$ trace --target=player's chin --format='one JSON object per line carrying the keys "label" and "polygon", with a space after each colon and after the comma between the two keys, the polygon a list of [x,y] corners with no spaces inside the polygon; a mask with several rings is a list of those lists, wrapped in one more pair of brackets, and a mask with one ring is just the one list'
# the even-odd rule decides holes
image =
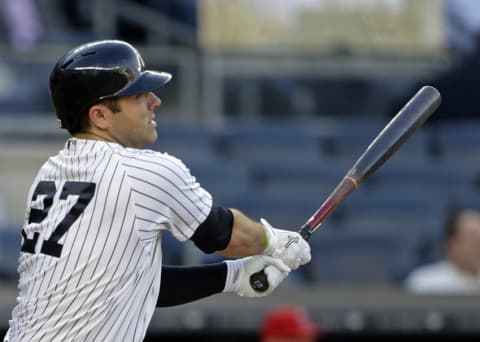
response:
{"label": "player's chin", "polygon": [[147,138],[148,142],[148,144],[153,144],[157,141],[158,137],[158,133],[157,133],[156,129],[152,129],[154,130],[149,130]]}

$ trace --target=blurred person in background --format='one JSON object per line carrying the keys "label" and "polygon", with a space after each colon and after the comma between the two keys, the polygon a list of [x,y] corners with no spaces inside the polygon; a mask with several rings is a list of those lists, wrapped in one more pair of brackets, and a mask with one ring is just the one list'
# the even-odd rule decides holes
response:
{"label": "blurred person in background", "polygon": [[480,30],[480,2],[477,0],[444,0],[444,15],[446,23],[446,35],[447,47],[454,58],[464,59],[469,56],[477,50],[479,46]]}
{"label": "blurred person in background", "polygon": [[317,341],[317,338],[321,337],[321,331],[313,321],[307,311],[302,307],[291,305],[283,305],[271,309],[264,317],[259,330],[260,342],[312,342]]}
{"label": "blurred person in background", "polygon": [[420,294],[467,294],[480,293],[480,211],[475,209],[465,208],[457,208],[449,210],[443,234],[444,240],[445,259],[434,263],[422,266],[410,273],[405,280],[405,285],[408,291]]}
{"label": "blurred person in background", "polygon": [[4,21],[8,36],[9,42],[13,48],[21,51],[25,51],[31,49],[36,44],[43,34],[43,25],[39,11],[35,2],[31,0],[0,0],[2,19]]}

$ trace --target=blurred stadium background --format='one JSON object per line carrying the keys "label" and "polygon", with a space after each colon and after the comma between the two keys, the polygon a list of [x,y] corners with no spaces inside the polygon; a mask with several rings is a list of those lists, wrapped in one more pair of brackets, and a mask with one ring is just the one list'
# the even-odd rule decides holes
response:
{"label": "blurred stadium background", "polygon": [[[0,333],[6,331],[16,292],[16,266],[27,191],[41,163],[61,148],[68,135],[58,128],[48,94],[48,77],[54,62],[70,48],[91,40],[111,38],[126,39],[140,49],[148,66],[173,73],[175,79],[161,91],[162,105],[158,115],[160,140],[152,148],[179,156],[219,203],[240,208],[254,218],[266,217],[277,227],[296,229],[310,216],[384,125],[423,84],[435,85],[444,97],[440,110],[419,130],[383,168],[345,201],[311,239],[313,259],[309,265],[294,273],[274,295],[260,300],[248,300],[221,295],[187,305],[156,311],[147,340],[210,341],[254,341],[261,316],[271,307],[284,302],[305,305],[330,341],[418,336],[437,339],[453,337],[457,340],[480,336],[478,296],[416,296],[406,293],[401,284],[407,273],[415,267],[442,257],[441,230],[447,207],[452,204],[478,205],[480,198],[480,142],[477,95],[480,82],[480,2],[473,0],[195,0],[1,0],[0,47]],[[166,263],[214,262],[220,258],[201,254],[188,243],[180,244],[168,235],[164,243]]]}

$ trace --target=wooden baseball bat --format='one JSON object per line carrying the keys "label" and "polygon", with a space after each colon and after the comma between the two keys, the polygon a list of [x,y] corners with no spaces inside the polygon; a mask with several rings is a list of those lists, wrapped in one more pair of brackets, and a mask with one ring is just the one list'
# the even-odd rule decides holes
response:
{"label": "wooden baseball bat", "polygon": [[[299,231],[300,235],[308,241],[313,232],[317,230],[325,219],[363,182],[386,162],[397,150],[435,111],[439,106],[441,102],[441,96],[438,90],[431,86],[423,86],[403,107],[376,137],[343,178],[319,208],[306,222]],[[263,270],[253,274],[250,278],[250,284],[256,291],[263,292],[268,289],[268,284],[266,276]]]}

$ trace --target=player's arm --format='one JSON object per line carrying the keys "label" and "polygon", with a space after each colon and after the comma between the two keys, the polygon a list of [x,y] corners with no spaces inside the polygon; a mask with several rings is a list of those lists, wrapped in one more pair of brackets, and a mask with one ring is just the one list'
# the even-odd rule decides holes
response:
{"label": "player's arm", "polygon": [[251,219],[237,209],[229,209],[232,213],[233,217],[232,234],[229,243],[225,249],[217,251],[218,254],[227,257],[242,257],[250,255],[254,255],[263,253],[269,245],[268,236],[265,232],[261,223]]}
{"label": "player's arm", "polygon": [[295,269],[311,260],[310,247],[306,241],[296,232],[273,228],[267,221],[262,219],[260,223],[249,218],[237,209],[229,209],[213,204],[210,213],[204,221],[197,229],[191,238],[197,247],[206,253],[211,253],[216,252],[221,255],[227,257],[235,258],[261,254],[280,257],[290,268]]}
{"label": "player's arm", "polygon": [[206,219],[197,229],[191,238],[197,247],[206,253],[211,253],[216,252],[226,257],[236,258],[249,256],[259,254],[263,252],[268,244],[266,235],[260,223],[253,221],[236,209],[225,208],[219,205],[213,204],[210,212]]}
{"label": "player's arm", "polygon": [[[162,268],[162,278],[160,292],[157,302],[157,307],[163,307],[179,305],[194,301],[219,293],[235,293],[241,296],[254,297],[261,297],[270,294],[283,280],[290,273],[290,268],[283,263],[280,259],[262,255],[235,260],[231,260],[220,263],[198,266],[172,266],[164,265]],[[249,279],[252,274],[265,269],[269,286],[269,290],[265,292],[257,292],[251,287]]]}

